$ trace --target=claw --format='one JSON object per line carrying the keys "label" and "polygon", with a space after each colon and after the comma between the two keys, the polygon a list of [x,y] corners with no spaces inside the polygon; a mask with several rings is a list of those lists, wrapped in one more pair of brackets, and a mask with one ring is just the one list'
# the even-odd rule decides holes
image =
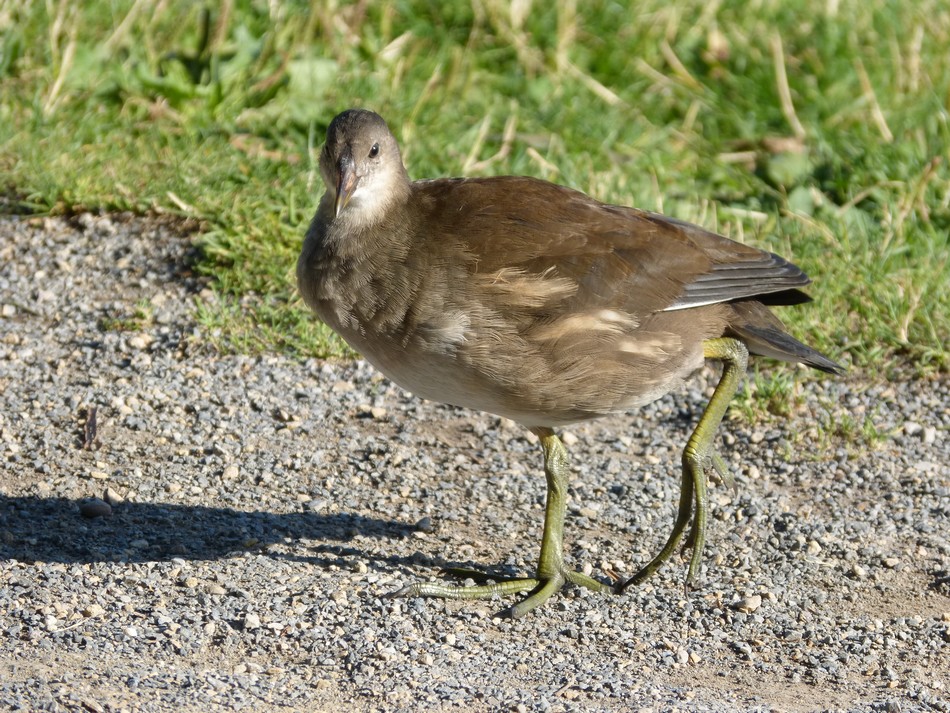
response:
{"label": "claw", "polygon": [[714,451],[709,457],[711,465],[723,483],[727,485],[732,490],[734,494],[738,494],[738,488],[733,474],[726,464],[724,460],[719,453]]}

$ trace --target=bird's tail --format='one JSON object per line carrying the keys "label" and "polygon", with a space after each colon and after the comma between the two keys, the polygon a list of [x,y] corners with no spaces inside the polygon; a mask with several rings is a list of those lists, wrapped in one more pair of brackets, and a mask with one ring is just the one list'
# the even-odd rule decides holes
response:
{"label": "bird's tail", "polygon": [[802,363],[825,372],[840,375],[846,372],[843,367],[817,351],[795,339],[787,333],[779,319],[763,304],[753,301],[732,302],[732,306],[736,317],[729,322],[729,332],[744,342],[751,353],[793,363]]}

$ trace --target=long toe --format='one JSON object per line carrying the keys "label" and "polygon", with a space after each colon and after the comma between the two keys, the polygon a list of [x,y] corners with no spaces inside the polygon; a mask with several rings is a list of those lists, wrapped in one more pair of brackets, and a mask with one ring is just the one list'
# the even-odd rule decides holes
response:
{"label": "long toe", "polygon": [[516,619],[542,605],[569,582],[597,592],[610,593],[614,591],[612,586],[605,584],[579,572],[564,570],[544,577],[513,579],[470,586],[445,584],[432,582],[419,582],[408,585],[390,595],[394,597],[413,597],[418,596],[460,600],[493,599],[527,591],[531,592],[526,598],[501,613]]}

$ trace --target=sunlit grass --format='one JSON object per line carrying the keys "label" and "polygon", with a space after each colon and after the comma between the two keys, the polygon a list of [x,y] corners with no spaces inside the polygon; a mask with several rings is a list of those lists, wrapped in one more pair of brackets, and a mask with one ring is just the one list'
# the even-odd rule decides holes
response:
{"label": "sunlit grass", "polygon": [[411,176],[529,174],[571,185],[605,200],[671,213],[792,258],[813,275],[815,304],[782,311],[793,332],[834,357],[876,376],[898,369],[947,370],[950,335],[950,188],[948,110],[950,87],[950,7],[937,0],[912,3],[814,0],[739,2],[507,2],[487,0],[437,5],[415,1],[345,5],[335,3],[45,2],[6,0],[0,7],[0,160],[7,212],[133,209],[178,214],[202,221],[200,270],[212,277],[217,298],[200,304],[196,312],[217,347],[240,351],[289,350],[302,355],[341,355],[343,346],[304,311],[292,285],[295,255],[322,188],[312,157],[332,116],[350,106],[369,106],[385,116],[400,139]]}

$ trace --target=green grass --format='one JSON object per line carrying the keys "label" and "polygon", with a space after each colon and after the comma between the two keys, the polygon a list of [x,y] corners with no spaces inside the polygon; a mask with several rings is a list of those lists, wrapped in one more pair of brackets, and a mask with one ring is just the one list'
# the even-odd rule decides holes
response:
{"label": "green grass", "polygon": [[341,343],[304,311],[292,284],[295,255],[322,189],[313,156],[333,115],[350,106],[369,106],[385,116],[401,141],[412,176],[529,174],[565,183],[610,201],[671,213],[792,258],[814,277],[815,304],[782,312],[795,334],[871,376],[908,368],[930,373],[950,368],[950,167],[950,10],[944,0],[892,1],[820,0],[577,2],[527,3],[482,0],[436,5],[418,0],[381,3],[140,1],[0,0],[0,204],[7,212],[154,211],[197,218],[203,226],[199,269],[212,277],[218,297],[197,312],[220,348],[247,351],[278,349],[313,355],[344,354]]}
{"label": "green grass", "polygon": [[153,322],[153,305],[148,299],[142,299],[136,305],[131,314],[116,316],[110,316],[102,318],[99,324],[100,328],[107,331],[124,331],[133,332],[142,330],[150,326]]}

